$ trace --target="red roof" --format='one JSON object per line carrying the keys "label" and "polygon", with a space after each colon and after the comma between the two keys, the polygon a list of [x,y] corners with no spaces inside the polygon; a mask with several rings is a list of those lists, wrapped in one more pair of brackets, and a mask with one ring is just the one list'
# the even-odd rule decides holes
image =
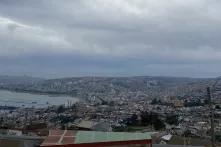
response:
{"label": "red roof", "polygon": [[54,147],[52,146],[70,147],[75,146],[79,147],[84,146],[94,146],[113,145],[119,145],[138,144],[151,144],[151,138],[148,133],[138,133],[118,132],[105,132],[87,131],[83,131],[63,130],[50,130],[49,135],[42,144],[41,146]]}
{"label": "red roof", "polygon": [[75,136],[76,132],[75,131],[67,130],[51,130],[50,132],[49,130],[49,135],[42,144],[41,146],[57,145],[66,144],[74,144],[75,140]]}

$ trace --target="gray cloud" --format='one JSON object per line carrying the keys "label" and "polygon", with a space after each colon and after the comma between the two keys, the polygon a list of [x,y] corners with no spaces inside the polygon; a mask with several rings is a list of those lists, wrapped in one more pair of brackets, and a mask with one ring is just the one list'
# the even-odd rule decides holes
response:
{"label": "gray cloud", "polygon": [[[70,58],[78,56],[79,67],[76,66],[73,68],[82,70],[81,74],[99,73],[108,75],[114,74],[128,75],[145,74],[191,76],[219,76],[219,70],[213,67],[221,65],[221,43],[219,39],[221,36],[221,2],[217,0],[173,0],[169,2],[164,0],[68,0],[64,1],[54,0],[23,0],[19,1],[13,0],[2,0],[0,3],[0,56],[6,58],[15,60],[19,57],[30,57],[34,55],[43,56],[47,56],[53,59],[46,62],[57,60],[51,56],[54,55]],[[99,58],[99,62],[93,63],[90,68],[84,69],[84,56]],[[118,69],[118,63],[113,61],[120,58],[124,64]],[[8,61],[4,60],[1,65],[3,70]],[[208,72],[206,66],[212,67],[211,72]],[[129,65],[133,65],[135,71],[131,71]],[[20,67],[21,72],[29,72],[29,68],[24,71]],[[70,67],[71,63],[64,65]],[[46,70],[45,74],[51,72]],[[114,62],[110,66],[109,62]],[[102,63],[107,63],[105,67]],[[171,69],[165,73],[166,69]]]}

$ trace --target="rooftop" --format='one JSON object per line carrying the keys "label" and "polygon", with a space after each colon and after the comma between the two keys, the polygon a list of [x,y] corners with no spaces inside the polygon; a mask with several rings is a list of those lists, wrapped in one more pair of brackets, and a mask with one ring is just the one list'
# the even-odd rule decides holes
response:
{"label": "rooftop", "polygon": [[49,132],[49,135],[42,144],[41,146],[59,145],[70,144],[75,144],[94,143],[111,142],[128,141],[147,140],[151,140],[151,133],[138,133],[118,132],[107,132],[87,131],[80,131],[62,130],[53,130]]}

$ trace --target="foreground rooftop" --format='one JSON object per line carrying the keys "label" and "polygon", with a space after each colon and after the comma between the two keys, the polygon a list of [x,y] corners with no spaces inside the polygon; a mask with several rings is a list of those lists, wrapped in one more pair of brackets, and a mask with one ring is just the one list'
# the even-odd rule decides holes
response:
{"label": "foreground rooftop", "polygon": [[92,144],[103,144],[101,143],[108,144],[113,144],[117,145],[118,143],[123,144],[149,144],[151,143],[151,133],[138,133],[118,132],[107,132],[87,131],[80,131],[62,130],[51,130],[49,133],[49,135],[42,144],[41,146],[57,146],[62,145],[60,146],[67,145],[75,145],[79,144],[77,145],[83,144],[81,145]]}

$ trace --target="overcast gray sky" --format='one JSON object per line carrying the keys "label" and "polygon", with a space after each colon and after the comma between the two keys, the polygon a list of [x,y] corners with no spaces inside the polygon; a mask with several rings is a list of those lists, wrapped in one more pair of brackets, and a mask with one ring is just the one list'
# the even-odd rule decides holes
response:
{"label": "overcast gray sky", "polygon": [[0,75],[28,75],[42,77],[86,76],[130,76],[139,75],[172,76],[199,77],[213,77],[221,75],[221,0],[0,0]]}

